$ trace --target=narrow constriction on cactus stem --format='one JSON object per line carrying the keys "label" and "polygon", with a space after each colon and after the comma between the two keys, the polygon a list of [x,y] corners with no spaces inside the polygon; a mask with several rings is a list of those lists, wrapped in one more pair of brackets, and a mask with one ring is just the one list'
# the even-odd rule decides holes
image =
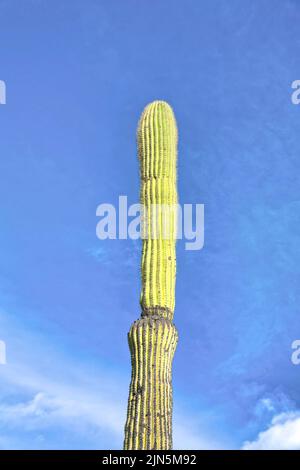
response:
{"label": "narrow constriction on cactus stem", "polygon": [[141,268],[142,284],[140,301],[142,312],[140,318],[133,323],[128,335],[132,369],[125,434],[124,449],[160,449],[165,450],[172,449],[172,362],[178,339],[177,330],[172,322],[174,313],[175,301],[176,259],[176,217],[177,191],[176,187],[177,129],[175,118],[171,107],[165,101],[154,101],[144,109],[138,127],[137,136],[141,183],[140,198],[144,211],[142,227],[143,235],[143,242]]}

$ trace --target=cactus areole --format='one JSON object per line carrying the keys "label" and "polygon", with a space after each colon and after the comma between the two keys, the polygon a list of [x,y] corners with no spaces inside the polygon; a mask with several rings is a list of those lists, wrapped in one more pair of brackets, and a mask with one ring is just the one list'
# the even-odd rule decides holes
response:
{"label": "cactus areole", "polygon": [[[172,108],[165,101],[155,101],[146,106],[140,118],[137,133],[138,153],[140,164],[140,175],[141,181],[140,198],[143,209],[142,226],[143,242],[141,266],[142,284],[140,302],[142,311],[140,318],[132,324],[128,336],[132,367],[124,445],[124,450],[139,449],[158,449],[165,450],[172,449],[172,362],[178,339],[177,331],[173,323],[175,300],[176,262],[176,217],[177,191],[176,187],[177,171],[176,161],[177,157],[177,126]],[[165,224],[166,214],[169,223]]]}

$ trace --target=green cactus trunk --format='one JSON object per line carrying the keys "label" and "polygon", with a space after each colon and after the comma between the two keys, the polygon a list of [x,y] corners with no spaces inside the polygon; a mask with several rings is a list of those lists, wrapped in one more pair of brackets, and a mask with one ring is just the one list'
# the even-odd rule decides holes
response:
{"label": "green cactus trunk", "polygon": [[142,310],[141,318],[134,322],[128,335],[132,367],[132,371],[125,431],[124,449],[172,449],[172,362],[178,339],[177,330],[172,322],[175,304],[176,258],[177,193],[176,186],[177,128],[173,111],[167,103],[162,101],[155,101],[147,106],[143,112],[139,124],[137,134],[141,181],[140,199],[144,209],[142,226],[143,244],[141,268],[142,272],[142,286],[140,302]]}

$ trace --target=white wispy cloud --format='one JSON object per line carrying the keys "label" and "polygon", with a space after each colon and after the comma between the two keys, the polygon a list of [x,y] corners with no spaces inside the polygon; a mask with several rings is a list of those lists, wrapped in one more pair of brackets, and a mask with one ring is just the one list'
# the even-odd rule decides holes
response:
{"label": "white wispy cloud", "polygon": [[[110,372],[99,360],[99,365],[90,364],[85,357],[82,361],[77,351],[71,350],[68,355],[65,345],[59,344],[56,337],[47,336],[23,324],[19,325],[13,317],[0,311],[0,329],[5,336],[8,352],[7,364],[1,366],[0,373],[1,385],[0,396],[1,400],[0,411],[0,448],[11,448],[23,446],[22,441],[26,442],[26,433],[33,431],[38,435],[44,431],[47,436],[47,430],[59,427],[62,433],[67,432],[83,436],[83,445],[99,449],[104,436],[110,441],[112,448],[121,448],[126,408],[125,402],[128,384],[124,375]],[[15,430],[13,442],[9,443],[8,430]],[[35,444],[41,448],[45,445],[41,440]]]}
{"label": "white wispy cloud", "polygon": [[247,450],[300,450],[300,412],[296,411],[294,412],[286,412],[275,416],[272,420],[270,425],[266,430],[259,432],[258,436],[252,441],[247,441],[243,444],[242,449]]}
{"label": "white wispy cloud", "polygon": [[0,407],[0,419],[2,431],[14,429],[25,434],[29,431],[35,431],[37,435],[52,428],[59,427],[69,432],[84,436],[84,440],[92,447],[100,448],[103,434],[110,440],[112,448],[120,448],[122,444],[125,409],[124,402],[120,397],[122,390],[125,399],[124,387],[126,385],[117,379],[113,382],[111,377],[104,375],[100,370],[97,378],[88,378],[84,370],[79,374],[70,373],[71,364],[65,362],[66,370],[65,381],[60,377],[47,377],[47,371],[43,374],[32,371],[27,367],[14,367],[5,375],[6,381],[2,388],[12,392],[13,399],[6,395],[6,399],[2,399],[2,403]]}
{"label": "white wispy cloud", "polygon": [[80,393],[75,389],[61,388],[59,393],[50,395],[48,392],[38,392],[30,399],[26,401],[22,401],[12,404],[7,403],[0,406],[0,411],[1,425],[10,428],[18,428],[21,426],[24,431],[42,431],[53,426],[61,426],[75,429],[79,433],[84,431],[86,433],[90,428],[90,433],[94,435],[100,430],[112,435],[112,442],[115,444],[116,437],[121,443],[122,433],[122,426],[124,423],[124,416],[122,408],[112,401],[107,400],[103,401],[103,397],[95,397],[90,393]]}

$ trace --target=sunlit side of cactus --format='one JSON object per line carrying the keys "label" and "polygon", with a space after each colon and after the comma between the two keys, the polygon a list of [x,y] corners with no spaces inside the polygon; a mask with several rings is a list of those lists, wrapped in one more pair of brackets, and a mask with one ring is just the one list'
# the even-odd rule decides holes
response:
{"label": "sunlit side of cactus", "polygon": [[132,366],[132,372],[125,432],[124,449],[172,449],[172,362],[178,338],[177,330],[172,323],[175,303],[176,255],[175,251],[177,214],[176,208],[177,200],[176,177],[177,142],[177,127],[172,108],[164,101],[155,101],[147,106],[143,112],[139,123],[137,135],[141,182],[140,200],[144,208],[143,229],[143,244],[141,268],[142,272],[142,286],[140,302],[142,309],[141,318],[134,322],[128,335]]}

